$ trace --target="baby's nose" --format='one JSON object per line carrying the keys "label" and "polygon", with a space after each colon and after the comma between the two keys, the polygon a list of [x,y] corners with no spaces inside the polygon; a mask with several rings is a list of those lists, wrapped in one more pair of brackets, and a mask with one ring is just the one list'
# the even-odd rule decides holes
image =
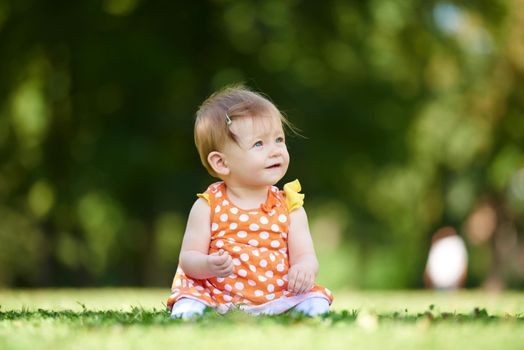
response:
{"label": "baby's nose", "polygon": [[270,157],[274,157],[279,156],[282,154],[282,150],[279,147],[273,146],[269,153]]}

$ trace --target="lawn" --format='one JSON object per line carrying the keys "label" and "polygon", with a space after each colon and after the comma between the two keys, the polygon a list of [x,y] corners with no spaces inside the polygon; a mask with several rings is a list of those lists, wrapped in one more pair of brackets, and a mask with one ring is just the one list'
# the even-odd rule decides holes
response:
{"label": "lawn", "polygon": [[490,294],[479,291],[465,291],[450,293],[419,291],[392,291],[388,292],[340,291],[335,293],[336,299],[331,314],[310,320],[296,313],[279,316],[254,318],[241,313],[233,313],[223,317],[208,311],[201,319],[185,321],[169,319],[163,305],[167,290],[149,289],[61,289],[57,290],[0,290],[0,349],[144,349],[148,348],[197,349],[232,349],[239,347],[252,349],[372,349],[524,349],[524,292],[510,292]]}

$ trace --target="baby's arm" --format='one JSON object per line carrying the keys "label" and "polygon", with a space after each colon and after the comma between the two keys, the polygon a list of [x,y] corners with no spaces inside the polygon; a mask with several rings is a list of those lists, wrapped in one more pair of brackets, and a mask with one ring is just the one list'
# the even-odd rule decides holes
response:
{"label": "baby's arm", "polygon": [[316,275],[318,271],[318,262],[313,245],[313,243],[309,229],[308,221],[306,213],[302,206],[290,213],[290,224],[289,229],[288,244],[290,264],[290,268],[288,274],[288,290],[297,294],[308,291],[313,287]]}
{"label": "baby's arm", "polygon": [[204,199],[199,198],[193,206],[189,215],[188,221],[182,244],[179,260],[180,266],[185,274],[196,279],[203,279],[216,276],[221,277],[225,277],[232,273],[234,268],[231,258],[227,252],[218,254],[216,253],[208,255],[211,236],[210,231],[210,207]]}

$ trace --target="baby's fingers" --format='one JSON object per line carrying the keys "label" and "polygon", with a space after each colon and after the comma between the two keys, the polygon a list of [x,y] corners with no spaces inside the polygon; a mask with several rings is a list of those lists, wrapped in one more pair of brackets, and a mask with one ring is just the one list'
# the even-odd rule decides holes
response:
{"label": "baby's fingers", "polygon": [[227,267],[218,271],[217,271],[216,275],[219,277],[226,277],[230,275],[234,272],[234,265],[231,265]]}
{"label": "baby's fingers", "polygon": [[310,273],[305,273],[303,283],[299,287],[297,293],[298,294],[300,294],[308,291],[312,288],[313,284],[313,275]]}
{"label": "baby's fingers", "polygon": [[306,281],[306,276],[305,272],[301,271],[298,272],[295,285],[295,291],[293,291],[297,294],[300,294],[304,288],[304,284]]}
{"label": "baby's fingers", "polygon": [[234,265],[233,264],[231,256],[228,256],[226,260],[221,264],[220,265],[216,265],[217,267],[217,269],[225,269],[230,267]]}
{"label": "baby's fingers", "polygon": [[288,273],[288,291],[294,293],[296,280],[297,272],[295,269],[291,268]]}
{"label": "baby's fingers", "polygon": [[230,256],[228,252],[220,251],[220,253],[214,253],[210,255],[211,263],[216,266],[221,266],[227,263],[228,259],[230,259]]}
{"label": "baby's fingers", "polygon": [[289,287],[288,289],[292,292],[298,294],[299,291],[303,283],[304,279],[304,274],[301,270],[293,269],[291,276],[289,280]]}
{"label": "baby's fingers", "polygon": [[230,275],[234,270],[234,266],[231,257],[228,252],[222,250],[217,253],[213,253],[209,255],[209,266],[212,272],[216,276],[221,277],[225,277]]}

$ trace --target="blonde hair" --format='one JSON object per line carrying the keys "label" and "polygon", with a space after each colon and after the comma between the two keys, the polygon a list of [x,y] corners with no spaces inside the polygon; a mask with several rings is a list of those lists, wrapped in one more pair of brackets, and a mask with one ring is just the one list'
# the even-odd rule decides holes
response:
{"label": "blonde hair", "polygon": [[227,120],[228,116],[231,121],[237,118],[244,117],[256,118],[265,117],[278,116],[283,126],[295,133],[296,130],[291,123],[287,120],[273,103],[259,93],[252,91],[246,87],[240,84],[226,87],[214,93],[204,101],[197,111],[194,132],[195,143],[203,165],[212,176],[217,176],[210,165],[207,158],[210,153],[214,151],[220,151],[223,145],[229,140],[237,142],[235,136],[230,130]]}

